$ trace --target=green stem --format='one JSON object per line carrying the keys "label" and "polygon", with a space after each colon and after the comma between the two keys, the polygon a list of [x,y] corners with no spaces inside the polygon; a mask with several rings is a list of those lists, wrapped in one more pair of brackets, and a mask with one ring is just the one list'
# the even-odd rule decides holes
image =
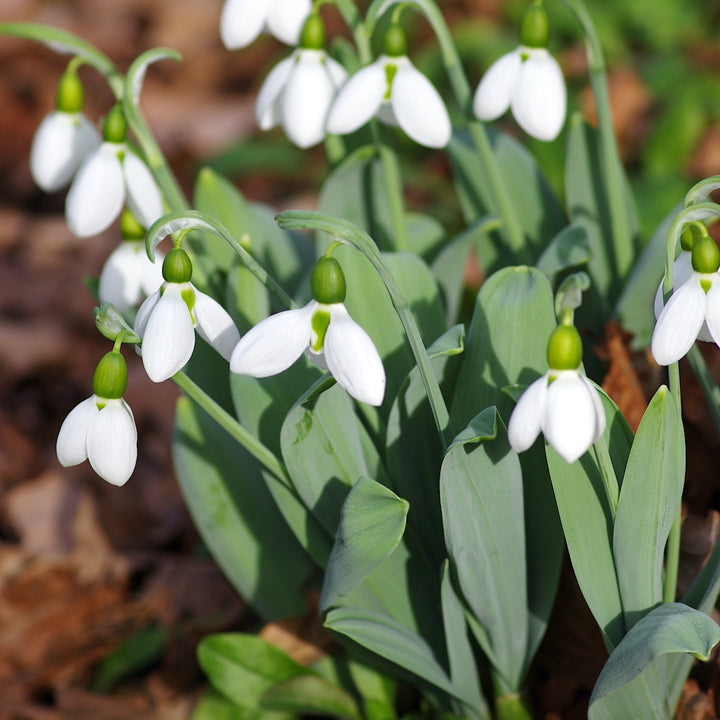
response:
{"label": "green stem", "polygon": [[316,212],[306,211],[288,211],[275,216],[279,226],[288,229],[312,229],[326,232],[338,239],[344,240],[353,246],[369,260],[387,288],[393,305],[403,326],[420,373],[437,428],[446,448],[453,436],[448,411],[438,383],[431,366],[427,352],[421,338],[418,328],[407,301],[392,275],[383,262],[377,247],[372,239],[367,233],[348,221]]}
{"label": "green stem", "polygon": [[405,209],[403,196],[401,175],[397,156],[387,142],[380,137],[381,129],[376,122],[371,122],[372,133],[380,160],[385,180],[385,187],[390,210],[393,237],[392,241],[395,249],[401,251],[409,249],[407,230],[405,219]]}
{"label": "green stem", "polygon": [[617,480],[610,456],[607,444],[603,435],[593,446],[597,463],[600,470],[606,497],[613,521],[616,515],[619,493],[619,489]]}
{"label": "green stem", "polygon": [[267,448],[181,370],[172,377],[173,382],[194,402],[201,408],[214,420],[235,440],[270,472],[288,487],[292,489],[292,484],[284,464]]}
{"label": "green stem", "polygon": [[496,698],[496,715],[498,720],[533,720],[533,715],[528,706],[525,698],[520,694],[507,694]]}
{"label": "green stem", "polygon": [[354,0],[334,0],[334,4],[342,16],[352,33],[358,52],[358,57],[363,65],[368,64],[372,56],[369,39],[370,33],[362,19]]}

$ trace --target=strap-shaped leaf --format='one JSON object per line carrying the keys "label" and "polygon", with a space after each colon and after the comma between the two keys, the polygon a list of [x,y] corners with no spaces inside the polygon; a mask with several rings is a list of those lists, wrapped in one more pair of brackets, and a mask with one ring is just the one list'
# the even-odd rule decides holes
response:
{"label": "strap-shaped leaf", "polygon": [[261,702],[262,707],[270,710],[295,712],[305,714],[317,714],[349,720],[361,720],[362,716],[354,699],[348,692],[319,676],[310,674],[295,676],[276,685],[269,689],[262,695]]}
{"label": "strap-shaped leaf", "polygon": [[613,536],[613,552],[627,629],[632,627],[647,610],[662,600],[663,554],[668,535],[681,498],[685,466],[685,448],[682,422],[676,400],[664,385],[656,393],[642,418],[631,449],[619,497]]}

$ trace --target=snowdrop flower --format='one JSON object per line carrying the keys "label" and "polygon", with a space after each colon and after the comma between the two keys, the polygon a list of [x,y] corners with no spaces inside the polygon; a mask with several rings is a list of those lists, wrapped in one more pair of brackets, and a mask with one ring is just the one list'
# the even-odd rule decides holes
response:
{"label": "snowdrop flower", "polygon": [[530,385],[519,400],[510,418],[508,429],[508,438],[511,446],[518,452],[527,451],[542,430],[548,443],[568,462],[573,462],[583,455],[600,437],[605,429],[606,418],[597,390],[579,368],[582,356],[581,341],[576,329],[571,325],[560,325],[553,331],[548,344],[548,361],[550,368],[547,373]]}
{"label": "snowdrop flower", "polygon": [[126,125],[120,106],[115,106],[109,113],[105,123],[103,142],[97,150],[86,158],[75,176],[66,199],[66,218],[70,229],[77,237],[88,237],[100,233],[112,224],[126,203],[142,224],[148,228],[163,212],[162,197],[146,164],[130,150],[125,141]]}
{"label": "snowdrop flower", "polygon": [[682,285],[676,289],[660,313],[651,339],[651,351],[656,361],[661,365],[668,365],[679,361],[690,349],[696,340],[708,340],[720,345],[720,275],[718,271],[720,264],[720,252],[712,238],[706,236],[695,240],[691,255],[692,272]]}
{"label": "snowdrop flower", "polygon": [[44,118],[34,136],[30,156],[30,168],[33,178],[39,187],[48,192],[54,192],[68,184],[82,161],[100,145],[100,137],[94,126],[81,112],[84,102],[83,88],[74,69],[70,67],[60,80],[57,93],[56,109]]}
{"label": "snowdrop flower", "polygon": [[239,338],[239,334],[231,318],[224,308],[212,298],[196,289],[190,281],[192,274],[192,264],[186,252],[180,248],[174,248],[166,256],[161,270],[165,281],[159,289],[146,299],[139,309],[135,320],[134,331],[142,338],[141,355],[146,372],[152,381],[161,382],[168,379],[184,367],[190,358],[195,347],[195,331],[228,361]]}
{"label": "snowdrop flower", "polygon": [[405,36],[399,25],[392,24],[385,35],[385,53],[373,63],[357,72],[340,90],[331,108],[326,128],[329,133],[344,134],[353,132],[375,117],[390,125],[397,125],[414,141],[427,147],[440,148],[446,146],[451,136],[451,126],[448,113],[441,97],[427,78],[415,68],[406,55]]}
{"label": "snowdrop flower", "polygon": [[477,88],[473,104],[474,113],[480,120],[487,121],[497,119],[510,108],[516,120],[525,132],[540,140],[550,141],[556,138],[563,126],[566,114],[566,91],[562,72],[557,62],[546,49],[548,34],[547,18],[541,4],[535,3],[526,11],[521,30],[521,46],[500,58],[488,69]]}
{"label": "snowdrop flower", "polygon": [[245,334],[235,348],[230,361],[230,371],[255,377],[265,377],[277,374],[287,369],[306,351],[316,363],[330,371],[338,383],[355,399],[376,406],[381,405],[384,395],[386,379],[381,359],[370,337],[350,316],[343,303],[345,296],[345,279],[339,264],[333,257],[323,257],[316,263],[311,280],[313,300],[302,308],[280,312],[263,320]]}
{"label": "snowdrop flower", "polygon": [[302,148],[310,147],[324,140],[327,114],[337,90],[348,77],[344,68],[326,54],[322,48],[324,44],[324,27],[319,16],[312,13],[304,23],[300,47],[294,51],[290,57],[280,62],[270,73],[260,88],[256,105],[256,116],[259,127],[267,131],[280,123],[290,141]]}
{"label": "snowdrop flower", "polygon": [[125,209],[121,216],[121,225],[122,241],[105,262],[100,276],[98,294],[101,302],[110,301],[121,313],[137,305],[143,297],[147,297],[157,290],[163,283],[162,268],[164,254],[157,252],[154,262],[147,257],[144,240],[145,231],[129,210]]}
{"label": "snowdrop flower", "polygon": [[109,483],[120,486],[127,482],[134,469],[137,456],[137,432],[132,412],[123,397],[127,384],[127,370],[125,362],[119,350],[115,349],[104,356],[98,365],[93,380],[93,394],[73,409],[62,424],[56,443],[56,451],[59,462],[66,467],[76,465],[88,459],[95,472]]}
{"label": "snowdrop flower", "polygon": [[295,45],[298,41],[301,29],[312,8],[311,0],[226,0],[222,11],[220,23],[220,32],[223,43],[227,49],[235,49],[247,46],[265,29],[278,39],[289,45]]}

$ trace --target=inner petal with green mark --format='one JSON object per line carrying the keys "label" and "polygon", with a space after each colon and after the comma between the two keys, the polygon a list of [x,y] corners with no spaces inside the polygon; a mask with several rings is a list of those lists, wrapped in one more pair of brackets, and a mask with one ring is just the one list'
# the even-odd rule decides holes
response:
{"label": "inner petal with green mark", "polygon": [[190,313],[191,319],[194,327],[198,324],[194,313],[195,297],[195,293],[192,287],[188,285],[181,290],[181,296],[183,300],[187,306]]}
{"label": "inner petal with green mark", "polygon": [[397,65],[392,63],[387,63],[384,68],[386,77],[386,91],[383,99],[387,101],[391,99],[391,89],[393,80],[397,72]]}
{"label": "inner petal with green mark", "polygon": [[325,337],[330,321],[330,313],[326,310],[318,309],[313,315],[311,321],[312,332],[310,346],[312,351],[316,353],[321,352],[324,346]]}

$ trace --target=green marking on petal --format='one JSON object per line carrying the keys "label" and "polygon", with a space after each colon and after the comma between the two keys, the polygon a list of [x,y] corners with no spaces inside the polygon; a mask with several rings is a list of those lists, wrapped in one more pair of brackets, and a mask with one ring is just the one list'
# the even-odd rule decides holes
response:
{"label": "green marking on petal", "polygon": [[311,321],[311,325],[313,333],[311,340],[311,349],[317,353],[321,352],[324,346],[325,337],[330,321],[330,313],[326,310],[317,310],[313,315]]}
{"label": "green marking on petal", "polygon": [[98,410],[101,410],[105,408],[107,403],[99,400],[96,402],[96,406]]}
{"label": "green marking on petal", "polygon": [[197,324],[194,314],[194,307],[196,299],[195,292],[192,287],[188,286],[181,290],[181,297],[187,306],[190,313],[193,325]]}
{"label": "green marking on petal", "polygon": [[390,100],[391,94],[392,83],[395,76],[397,72],[397,65],[392,63],[385,64],[385,71],[387,87],[384,97],[384,100]]}
{"label": "green marking on petal", "polygon": [[706,294],[708,293],[712,286],[712,281],[704,278],[700,280],[700,284],[703,290]]}

